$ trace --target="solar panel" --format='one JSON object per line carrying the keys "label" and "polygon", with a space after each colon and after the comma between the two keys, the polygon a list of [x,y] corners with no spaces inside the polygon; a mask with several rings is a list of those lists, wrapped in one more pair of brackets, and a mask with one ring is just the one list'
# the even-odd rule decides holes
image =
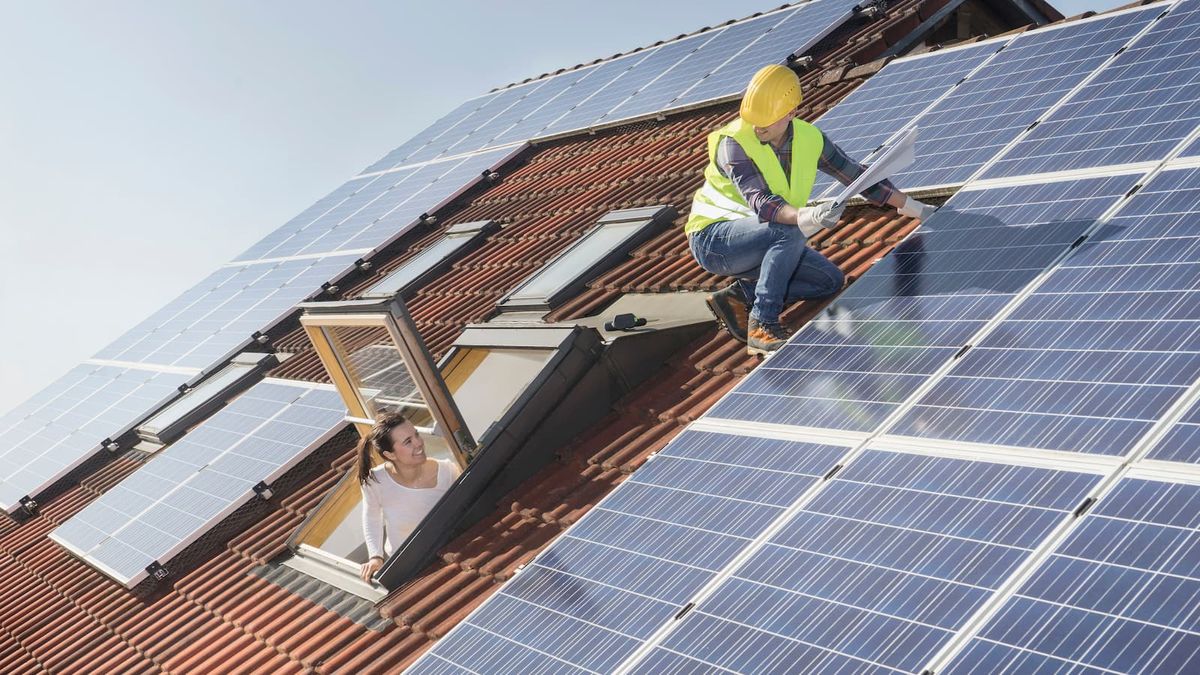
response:
{"label": "solar panel", "polygon": [[[937,51],[891,62],[815,121],[816,125],[852,158],[863,160],[940,97],[944,95],[967,74],[991,57],[1012,38],[1007,38],[969,46]],[[833,178],[819,173],[812,194],[819,195],[835,182]]]}
{"label": "solar panel", "polygon": [[856,282],[831,305],[825,320],[810,322],[708,412],[709,417],[870,432],[954,356],[1030,282],[1061,254],[1132,186],[1137,177],[1119,176],[1050,183],[961,190],[919,230]]}
{"label": "solar panel", "polygon": [[1170,426],[1164,438],[1155,445],[1148,455],[1147,459],[1194,463],[1200,463],[1200,404],[1193,404],[1178,421]]}
{"label": "solar panel", "polygon": [[407,158],[418,150],[433,142],[446,132],[460,123],[477,110],[487,104],[499,92],[493,92],[468,100],[398,147],[373,164],[364,169],[361,173],[366,174],[383,171],[402,165]]}
{"label": "solar panel", "polygon": [[367,172],[474,152],[600,125],[606,125],[739,94],[755,70],[769,63],[781,63],[794,53],[805,51],[851,16],[857,0],[816,0],[764,14],[588,67],[580,68],[510,87],[466,103],[370,167]]}
{"label": "solar panel", "polygon": [[433,649],[410,673],[447,672],[449,667],[488,672],[609,672],[629,655],[756,536],[837,463],[848,448],[831,445],[687,430],[602,501]]}
{"label": "solar panel", "polygon": [[869,449],[854,459],[709,595],[695,606],[631,672],[645,673],[726,671],[744,673],[799,672],[918,672],[1024,561],[1046,536],[1067,519],[1101,477],[1093,474]]}
{"label": "solar panel", "polygon": [[205,369],[227,358],[250,343],[253,333],[267,329],[290,314],[295,305],[318,292],[324,282],[336,278],[352,267],[357,255],[340,255],[269,263],[233,264],[222,268],[159,310],[96,354],[97,359]]}
{"label": "solar panel", "polygon": [[1078,525],[1069,536],[999,610],[942,673],[1053,672],[1090,673],[1184,673],[1200,670],[1200,636],[1196,600],[1200,593],[1200,486],[1135,479],[1123,479]]}
{"label": "solar panel", "polygon": [[171,558],[255,495],[254,488],[260,482],[268,485],[344,427],[344,405],[333,388],[268,379],[258,384],[156,456],[51,533],[49,537],[115,579],[131,588],[145,578],[154,564],[165,566]]}
{"label": "solar panel", "polygon": [[[788,56],[805,51],[851,16],[858,0],[811,0],[785,12],[768,14],[726,27],[668,68],[646,86],[606,114],[604,122],[637,117],[738,93],[744,89],[754,71],[769,63],[782,63]],[[727,76],[741,77],[741,81],[731,81],[724,76],[708,85],[703,84],[710,74],[718,75],[725,66],[729,66]],[[742,51],[748,46],[763,39],[767,40],[760,49]]]}
{"label": "solar panel", "polygon": [[734,45],[735,50],[729,58],[670,103],[671,107],[687,106],[741,94],[756,71],[767,64],[783,62],[787,56],[804,53],[851,16],[856,3],[843,0],[833,1],[826,0],[799,4],[766,32],[741,47]]}
{"label": "solar panel", "polygon": [[521,149],[508,148],[411,167],[404,167],[372,177],[353,180],[305,212],[307,221],[301,222],[300,216],[273,233],[238,257],[237,261],[245,261],[338,253],[366,254],[383,247],[409,230],[423,214],[432,213],[483,179],[483,174],[501,165]]}
{"label": "solar panel", "polygon": [[1108,223],[1054,270],[1039,287],[977,345],[966,354],[897,425],[893,433],[954,440],[1113,455],[1125,455],[1200,375],[1200,169],[1165,171],[1145,185]]}
{"label": "solar panel", "polygon": [[914,164],[891,179],[904,190],[916,187],[963,183],[983,165],[1128,42],[1162,11],[1161,6],[1103,15],[1019,35],[964,82],[918,117],[915,122],[919,130]]}
{"label": "solar panel", "polygon": [[1200,34],[1200,0],[1183,0],[1117,58],[1001,158],[984,174],[984,178],[1078,169],[1162,159],[1195,128],[1200,119],[1200,53],[1195,48],[1195,40]]}
{"label": "solar panel", "polygon": [[178,387],[190,379],[190,375],[85,364],[81,364],[0,419],[0,508],[9,513],[19,507],[21,498],[34,497],[99,450],[106,439],[117,438],[138,423],[146,412],[161,406],[180,393]]}

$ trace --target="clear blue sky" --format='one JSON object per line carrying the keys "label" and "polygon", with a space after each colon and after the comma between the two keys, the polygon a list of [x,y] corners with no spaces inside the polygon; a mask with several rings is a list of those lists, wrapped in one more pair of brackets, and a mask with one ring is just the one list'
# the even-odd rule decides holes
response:
{"label": "clear blue sky", "polygon": [[[466,99],[506,83],[650,43],[781,4],[746,0],[609,0],[605,2],[351,2],[217,1],[173,2],[0,0],[0,247],[0,414],[10,409],[349,177]],[[1065,14],[1117,5],[1078,1],[1056,4]]]}

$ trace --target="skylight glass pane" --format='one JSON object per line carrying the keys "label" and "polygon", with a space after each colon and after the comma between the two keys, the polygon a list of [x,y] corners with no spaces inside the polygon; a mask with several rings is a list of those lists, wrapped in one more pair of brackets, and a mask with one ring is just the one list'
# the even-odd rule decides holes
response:
{"label": "skylight glass pane", "polygon": [[370,288],[362,297],[388,297],[400,292],[426,272],[445,260],[473,239],[473,234],[444,237],[426,248],[394,271],[378,284]]}
{"label": "skylight glass pane", "polygon": [[551,262],[539,272],[515,290],[505,304],[519,303],[523,301],[544,302],[558,291],[583,275],[646,225],[645,221],[606,224],[598,227]]}

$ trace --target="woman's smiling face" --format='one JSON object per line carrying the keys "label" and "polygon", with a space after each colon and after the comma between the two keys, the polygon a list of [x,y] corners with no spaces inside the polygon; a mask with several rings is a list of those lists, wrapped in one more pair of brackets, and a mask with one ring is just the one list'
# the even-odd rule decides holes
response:
{"label": "woman's smiling face", "polygon": [[418,465],[425,462],[424,442],[414,425],[410,422],[405,422],[392,430],[389,436],[391,443],[391,451],[383,453],[384,458],[398,465]]}

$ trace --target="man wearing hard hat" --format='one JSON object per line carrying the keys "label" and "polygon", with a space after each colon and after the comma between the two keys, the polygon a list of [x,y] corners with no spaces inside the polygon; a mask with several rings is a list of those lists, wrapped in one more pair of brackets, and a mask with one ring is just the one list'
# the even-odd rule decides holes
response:
{"label": "man wearing hard hat", "polygon": [[[709,305],[734,337],[745,343],[750,354],[762,354],[779,349],[789,337],[778,318],[785,305],[801,299],[819,299],[840,291],[845,277],[833,263],[805,244],[809,236],[837,224],[843,207],[835,209],[828,202],[806,207],[818,168],[848,185],[864,170],[818,129],[794,116],[802,98],[799,79],[787,66],[769,65],[756,72],[742,100],[739,118],[710,134],[704,186],[696,193],[685,229],[693,256],[704,269],[717,274],[739,277],[737,282],[709,297]],[[862,195],[876,205],[893,205],[903,215],[924,220],[936,208],[911,199],[886,180],[863,191]]]}

